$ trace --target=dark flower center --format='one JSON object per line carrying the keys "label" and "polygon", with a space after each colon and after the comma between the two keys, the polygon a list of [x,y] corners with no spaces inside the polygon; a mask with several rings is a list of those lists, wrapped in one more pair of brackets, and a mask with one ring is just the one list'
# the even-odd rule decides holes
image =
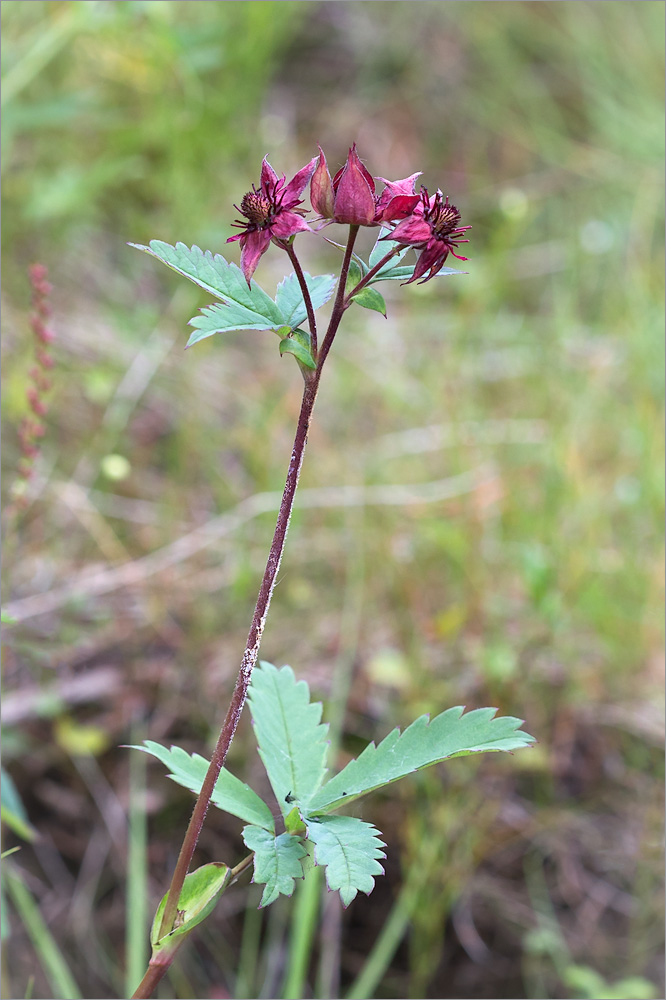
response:
{"label": "dark flower center", "polygon": [[449,204],[448,196],[443,200],[441,194],[437,192],[432,208],[429,204],[426,191],[424,199],[424,218],[431,223],[434,235],[441,239],[445,239],[460,227],[461,214],[455,205]]}
{"label": "dark flower center", "polygon": [[269,197],[261,191],[254,189],[243,196],[239,210],[249,221],[252,226],[260,228],[270,221],[272,213],[275,207],[270,197]]}

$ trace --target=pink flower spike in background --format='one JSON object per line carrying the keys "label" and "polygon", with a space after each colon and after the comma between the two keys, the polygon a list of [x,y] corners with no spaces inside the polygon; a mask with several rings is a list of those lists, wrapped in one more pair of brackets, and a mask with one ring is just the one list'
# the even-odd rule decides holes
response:
{"label": "pink flower spike in background", "polygon": [[306,210],[296,207],[302,204],[300,195],[313,174],[317,161],[316,156],[298,172],[287,185],[285,175],[279,177],[265,157],[262,163],[260,188],[255,187],[243,197],[240,206],[235,206],[247,221],[238,221],[232,224],[241,228],[244,232],[229,238],[226,242],[241,241],[241,268],[249,285],[259,261],[272,239],[286,240],[299,232],[311,230],[303,218]]}
{"label": "pink flower spike in background", "polygon": [[385,238],[404,245],[421,249],[413,275],[405,284],[413,282],[429,272],[421,283],[430,280],[441,269],[450,253],[462,262],[468,259],[455,252],[461,243],[470,241],[460,236],[472,226],[460,226],[461,216],[456,206],[449,203],[448,196],[444,199],[440,190],[430,199],[426,188],[421,188],[421,201],[412,214],[397,225],[395,229]]}
{"label": "pink flower spike in background", "polygon": [[412,212],[420,200],[414,189],[417,173],[403,180],[392,182],[379,178],[386,186],[380,197],[375,196],[375,181],[361,161],[353,144],[349,151],[346,164],[331,179],[324,154],[321,150],[311,183],[311,201],[313,209],[323,218],[332,222],[355,225],[372,226],[404,218]]}

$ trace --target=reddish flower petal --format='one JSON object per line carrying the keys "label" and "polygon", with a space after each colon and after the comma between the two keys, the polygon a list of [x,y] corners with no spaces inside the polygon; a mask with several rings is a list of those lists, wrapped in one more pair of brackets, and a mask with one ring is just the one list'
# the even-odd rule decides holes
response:
{"label": "reddish flower petal", "polygon": [[249,285],[253,274],[258,264],[259,260],[268,247],[272,236],[268,230],[257,230],[243,235],[245,239],[241,241],[241,269]]}
{"label": "reddish flower petal", "polygon": [[332,218],[334,213],[334,193],[333,186],[323,151],[320,146],[320,153],[317,164],[312,176],[310,190],[312,207],[321,216],[328,219]]}
{"label": "reddish flower petal", "polygon": [[[263,191],[269,193],[279,179],[277,174],[268,161],[265,156],[262,162],[261,173],[260,186]],[[284,183],[284,176],[282,180]]]}
{"label": "reddish flower petal", "polygon": [[295,213],[283,211],[279,213],[270,227],[270,234],[280,239],[285,239],[299,232],[306,231],[310,231],[309,225],[301,216]]}
{"label": "reddish flower petal", "polygon": [[374,182],[368,172],[361,163],[353,146],[349,153],[347,162],[341,173],[335,192],[335,221],[342,223],[356,225],[368,225],[372,223],[375,213]]}
{"label": "reddish flower petal", "polygon": [[370,189],[374,195],[375,189],[374,179],[360,159],[356,151],[356,144],[354,143],[351,148],[348,155],[348,163],[353,161],[356,168],[360,170]]}
{"label": "reddish flower petal", "polygon": [[385,193],[384,191],[378,203],[374,221],[378,223],[393,221],[397,219],[404,219],[412,213],[414,209],[420,202],[420,197],[417,195],[398,195],[393,197],[382,206],[381,203]]}
{"label": "reddish flower petal", "polygon": [[449,253],[449,248],[441,242],[433,240],[422,252],[417,261],[413,275],[405,284],[408,284],[422,277],[427,271],[431,271],[425,281],[430,280],[440,269],[443,265]]}
{"label": "reddish flower petal", "polygon": [[431,228],[428,222],[424,219],[416,214],[412,214],[397,225],[390,235],[384,238],[401,243],[405,245],[416,246],[427,243],[431,236]]}
{"label": "reddish flower petal", "polygon": [[319,158],[315,157],[302,168],[296,174],[285,188],[284,193],[281,199],[281,207],[286,210],[293,208],[299,202],[300,196],[312,176]]}

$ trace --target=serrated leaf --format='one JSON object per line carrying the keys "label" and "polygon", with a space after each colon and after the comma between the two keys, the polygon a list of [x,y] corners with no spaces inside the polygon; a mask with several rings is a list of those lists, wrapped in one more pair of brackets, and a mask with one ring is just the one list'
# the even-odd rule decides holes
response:
{"label": "serrated leaf", "polygon": [[248,695],[249,704],[260,754],[282,813],[286,816],[294,805],[298,805],[302,812],[306,812],[310,800],[320,785],[326,772],[325,762],[328,745],[326,741],[329,726],[320,724],[322,709],[321,703],[310,704],[309,689],[305,681],[296,682],[292,668],[284,665],[280,670],[268,662],[262,662],[253,673]]}
{"label": "serrated leaf", "polygon": [[291,896],[294,890],[294,879],[303,877],[301,859],[307,855],[307,851],[298,837],[285,833],[276,837],[271,835],[264,829],[253,826],[246,826],[242,833],[245,844],[254,854],[254,883],[265,884],[259,908],[269,905],[281,894]]}
{"label": "serrated leaf", "polygon": [[306,819],[308,838],[314,845],[315,864],[326,866],[326,879],[329,890],[339,890],[343,906],[347,907],[360,890],[369,895],[375,884],[375,876],[385,873],[377,858],[385,858],[384,844],[380,838],[378,830],[370,824],[351,816],[326,816],[316,820]]}
{"label": "serrated leaf", "polygon": [[[370,254],[368,262],[370,268],[376,266],[384,256],[401,245],[397,241],[393,241],[383,238],[391,234],[390,228],[381,227],[377,240]],[[402,246],[400,252],[390,259],[384,267],[377,273],[382,276],[385,270],[393,268],[406,254],[410,247]]]}
{"label": "serrated leaf", "polygon": [[168,893],[164,895],[157,909],[153,922],[151,933],[151,943],[154,959],[157,954],[173,953],[195,926],[202,922],[212,911],[219,897],[231,881],[231,870],[224,863],[209,863],[186,876],[177,904],[177,915],[173,929],[160,938],[159,933]]}
{"label": "serrated leaf", "polygon": [[287,353],[292,354],[299,361],[309,369],[313,370],[317,367],[311,352],[311,339],[309,334],[301,330],[293,330],[291,336],[282,339],[279,346],[280,355],[282,356]]}
{"label": "serrated leaf", "polygon": [[443,712],[430,722],[427,714],[418,718],[402,733],[396,728],[377,746],[371,742],[360,755],[329,781],[314,795],[309,804],[309,815],[314,816],[328,813],[375,789],[423,768],[452,757],[487,751],[511,751],[535,743],[533,736],[518,730],[523,721],[513,717],[494,717],[497,710],[493,708],[481,708],[463,714],[464,708],[459,706]]}
{"label": "serrated leaf", "polygon": [[248,317],[248,313],[234,305],[216,304],[205,306],[200,311],[201,315],[191,318],[187,324],[195,328],[187,341],[186,348],[190,347],[202,340],[217,333],[223,333],[238,330],[262,330],[275,329],[276,325],[273,321],[264,318]]}
{"label": "serrated leaf", "polygon": [[[216,783],[211,801],[216,807],[237,817],[244,821],[261,827],[272,833],[274,832],[274,820],[269,806],[247,785],[223,768]],[[189,754],[181,748],[173,746],[169,749],[153,741],[146,740],[144,744],[131,747],[153,756],[165,764],[170,772],[169,778],[198,795],[210,763],[198,754]]]}
{"label": "serrated leaf", "polygon": [[381,294],[374,289],[366,286],[353,296],[352,301],[362,307],[368,309],[378,312],[386,317],[386,304]]}
{"label": "serrated leaf", "polygon": [[235,329],[271,329],[285,324],[281,311],[273,300],[253,280],[249,287],[242,272],[238,266],[225,260],[221,255],[201,250],[196,244],[190,248],[180,242],[173,246],[162,241],[152,240],[149,246],[128,244],[155,257],[180,274],[188,278],[223,301],[224,306],[214,305],[203,310],[204,314],[189,321],[198,331],[189,338],[188,346],[216,332],[225,332]]}
{"label": "serrated leaf", "polygon": [[[291,274],[278,285],[276,297],[276,303],[282,314],[284,323],[293,328],[300,326],[307,319],[307,312],[299,283],[295,274]],[[305,271],[304,276],[310,295],[313,307],[315,311],[329,300],[335,289],[336,275],[322,275],[313,277]]]}

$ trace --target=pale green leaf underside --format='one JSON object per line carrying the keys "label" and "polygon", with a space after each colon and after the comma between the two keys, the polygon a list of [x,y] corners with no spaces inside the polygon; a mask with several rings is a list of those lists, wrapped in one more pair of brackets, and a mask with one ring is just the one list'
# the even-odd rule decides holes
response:
{"label": "pale green leaf underside", "polygon": [[[211,801],[214,805],[246,822],[263,828],[272,834],[274,830],[274,820],[269,806],[247,785],[223,768],[217,780]],[[169,777],[197,795],[200,790],[210,763],[196,753],[191,755],[181,748],[174,746],[168,749],[153,741],[144,741],[144,745],[132,747],[158,758],[170,771]]]}
{"label": "pale green leaf underside", "polygon": [[[390,235],[391,230],[383,226],[380,230],[377,240],[370,254],[368,261],[369,268],[373,268],[386,254],[400,245],[398,242],[383,238]],[[377,273],[382,276],[384,272],[393,268],[400,262],[410,248],[408,246],[402,248],[396,256],[391,258],[389,262]]]}
{"label": "pale green leaf underside", "polygon": [[263,662],[254,670],[248,696],[248,700],[260,754],[279,805],[285,817],[296,804],[303,814],[307,812],[310,800],[320,785],[326,772],[325,761],[328,745],[326,741],[329,726],[320,724],[322,709],[321,703],[310,703],[308,685],[305,681],[296,682],[293,671],[288,665],[278,669],[270,663]]}
{"label": "pale green leaf underside", "polygon": [[254,826],[246,826],[243,831],[243,839],[248,849],[254,852],[254,883],[266,884],[259,907],[269,906],[280,894],[291,896],[294,889],[294,879],[303,877],[301,859],[308,854],[300,840],[286,833],[276,837],[265,830]]}
{"label": "pale green leaf underside", "polygon": [[511,751],[533,744],[534,738],[519,729],[523,721],[513,717],[495,717],[496,708],[481,708],[463,714],[463,708],[459,706],[443,712],[430,722],[427,715],[421,716],[402,733],[396,728],[377,746],[371,742],[361,754],[318,790],[309,803],[309,815],[326,814],[377,788],[401,778],[412,772],[452,757],[487,751]]}
{"label": "pale green leaf underside", "polygon": [[343,905],[347,907],[360,891],[370,895],[375,883],[374,876],[384,874],[384,869],[377,859],[385,857],[384,845],[379,836],[379,831],[371,825],[357,818],[348,816],[326,816],[315,820],[307,819],[308,839],[313,843],[315,864],[326,866],[326,879],[329,890],[339,890]]}
{"label": "pale green leaf underside", "polygon": [[[283,322],[293,328],[300,326],[307,319],[307,312],[296,274],[291,274],[278,285],[276,297],[276,303],[284,317]],[[313,277],[305,271],[304,276],[310,295],[313,307],[315,311],[328,301],[335,289],[336,281],[335,275],[322,275]]]}

